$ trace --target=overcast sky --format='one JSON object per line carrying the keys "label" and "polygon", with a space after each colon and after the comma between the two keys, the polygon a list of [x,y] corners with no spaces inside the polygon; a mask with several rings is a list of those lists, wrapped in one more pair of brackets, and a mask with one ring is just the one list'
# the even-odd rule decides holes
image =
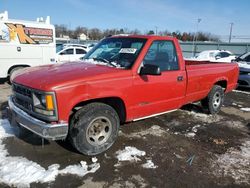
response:
{"label": "overcast sky", "polygon": [[181,31],[193,32],[196,31],[197,18],[201,18],[202,20],[199,25],[199,30],[219,35],[229,35],[230,22],[234,22],[233,31],[233,35],[246,35],[250,36],[250,10],[250,0],[121,0],[123,1],[117,0],[0,0],[0,13],[7,9],[10,18],[15,19],[33,20],[38,17],[50,15],[53,24],[63,24],[68,25],[72,29],[78,26],[95,27],[103,29],[108,28],[126,28],[133,29],[137,28],[143,32],[147,30],[155,30],[155,26],[157,26],[158,30]]}

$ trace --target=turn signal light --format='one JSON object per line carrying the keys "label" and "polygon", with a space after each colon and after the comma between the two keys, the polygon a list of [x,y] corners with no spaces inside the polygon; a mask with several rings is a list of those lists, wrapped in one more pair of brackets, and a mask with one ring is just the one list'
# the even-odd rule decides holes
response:
{"label": "turn signal light", "polygon": [[51,95],[46,95],[46,106],[47,110],[54,110],[53,96]]}

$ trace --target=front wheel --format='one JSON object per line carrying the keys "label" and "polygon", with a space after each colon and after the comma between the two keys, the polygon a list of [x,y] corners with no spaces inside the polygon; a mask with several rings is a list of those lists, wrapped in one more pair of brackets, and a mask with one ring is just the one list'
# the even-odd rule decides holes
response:
{"label": "front wheel", "polygon": [[76,112],[72,118],[70,124],[70,132],[69,138],[73,146],[81,153],[88,155],[96,155],[105,151],[111,147],[117,138],[120,124],[120,121],[118,115],[114,109],[110,106],[102,103],[90,103],[85,106]]}
{"label": "front wheel", "polygon": [[211,90],[206,98],[201,101],[202,106],[208,110],[210,114],[215,114],[219,112],[223,103],[224,99],[224,92],[222,87],[218,85],[215,85]]}

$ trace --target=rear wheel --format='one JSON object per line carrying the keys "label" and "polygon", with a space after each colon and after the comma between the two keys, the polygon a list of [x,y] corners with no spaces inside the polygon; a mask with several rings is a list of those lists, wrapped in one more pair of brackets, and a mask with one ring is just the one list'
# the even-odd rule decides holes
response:
{"label": "rear wheel", "polygon": [[219,112],[223,103],[224,99],[224,92],[221,86],[217,85],[215,85],[211,90],[206,98],[201,101],[202,106],[209,111],[210,114],[215,114]]}
{"label": "rear wheel", "polygon": [[120,121],[118,116],[115,110],[111,106],[101,103],[91,103],[78,110],[72,118],[70,124],[70,132],[69,138],[73,146],[81,153],[88,155],[96,155],[100,153],[105,151],[111,147],[115,141],[118,135],[119,125],[120,127]]}

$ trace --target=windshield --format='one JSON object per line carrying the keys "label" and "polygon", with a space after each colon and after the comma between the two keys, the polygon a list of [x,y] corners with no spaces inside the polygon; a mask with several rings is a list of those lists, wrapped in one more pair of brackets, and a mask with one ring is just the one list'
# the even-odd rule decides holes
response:
{"label": "windshield", "polygon": [[107,38],[103,40],[98,44],[89,52],[85,55],[83,59],[87,62],[98,64],[103,64],[114,67],[128,69],[132,67],[139,54],[143,47],[146,41],[146,39],[138,38]]}
{"label": "windshield", "polygon": [[62,50],[63,48],[63,44],[56,44],[56,52],[58,52]]}
{"label": "windshield", "polygon": [[250,53],[248,52],[246,53],[245,53],[241,55],[236,59],[241,60],[244,61],[242,60],[250,61]]}

